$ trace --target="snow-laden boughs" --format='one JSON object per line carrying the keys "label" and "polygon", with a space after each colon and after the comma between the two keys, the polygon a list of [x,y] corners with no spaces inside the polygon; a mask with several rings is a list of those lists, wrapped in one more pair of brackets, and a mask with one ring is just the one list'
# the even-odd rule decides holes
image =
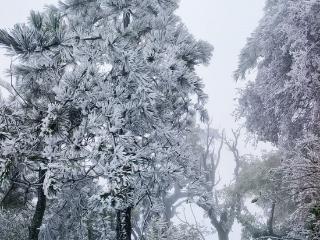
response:
{"label": "snow-laden boughs", "polygon": [[299,200],[301,208],[291,218],[296,220],[296,225],[291,228],[295,230],[289,237],[303,239],[310,233],[309,239],[313,239],[313,232],[317,230],[306,223],[311,214],[313,207],[318,205],[319,197],[318,179],[320,173],[318,169],[319,143],[319,104],[320,52],[320,2],[313,0],[303,0],[299,1],[289,0],[268,0],[265,9],[265,14],[258,27],[249,39],[240,56],[240,63],[235,75],[237,79],[246,77],[247,72],[256,68],[257,72],[255,81],[249,82],[247,86],[241,93],[239,101],[239,114],[246,118],[246,123],[248,130],[256,134],[260,140],[270,141],[284,150],[287,154],[282,163],[285,181],[290,183],[286,191]]}
{"label": "snow-laden boughs", "polygon": [[[114,227],[116,239],[131,239],[131,210],[144,199],[157,199],[161,191],[172,186],[175,174],[180,174],[189,157],[183,143],[187,133],[194,123],[198,112],[203,120],[207,118],[204,106],[206,100],[201,79],[195,74],[195,65],[209,63],[212,47],[203,41],[196,41],[188,32],[174,12],[178,6],[176,1],[135,0],[69,0],[42,13],[32,12],[28,24],[16,25],[10,32],[2,30],[0,34],[0,43],[15,57],[10,70],[12,81],[14,106],[9,107],[13,121],[8,123],[6,115],[1,115],[2,132],[11,136],[1,139],[1,159],[8,159],[2,165],[6,166],[13,160],[21,185],[37,190],[38,200],[29,233],[29,239],[41,238],[48,239],[51,232],[57,238],[60,233],[54,232],[56,215],[70,208],[69,222],[77,218],[77,211],[72,210],[72,201],[83,198],[72,193],[81,183],[91,183],[90,197],[86,184],[82,189],[86,203],[78,205],[88,210],[91,206],[96,206],[92,212],[113,214],[117,219]],[[96,220],[91,221],[89,212],[86,217],[89,228],[99,232],[110,229],[101,224],[97,226]],[[94,234],[96,239],[106,239],[111,236]],[[100,184],[107,184],[106,191],[100,189]]]}
{"label": "snow-laden boughs", "polygon": [[256,81],[249,84],[241,95],[240,102],[240,110],[247,119],[247,125],[250,130],[259,133],[259,138],[276,143],[285,141],[289,144],[302,137],[307,132],[319,133],[317,128],[319,99],[318,95],[319,61],[319,16],[320,6],[318,1],[279,1],[268,1],[265,10],[265,16],[261,21],[259,26],[248,40],[247,44],[240,55],[240,64],[236,74],[236,78],[245,77],[246,71],[258,67]]}
{"label": "snow-laden boughs", "polygon": [[247,161],[243,162],[243,166],[239,176],[238,187],[241,191],[245,193],[246,199],[251,200],[246,202],[242,208],[240,213],[237,217],[238,221],[243,225],[242,239],[261,239],[270,237],[276,239],[286,239],[288,233],[295,230],[294,221],[292,218],[293,213],[297,212],[298,206],[298,202],[296,198],[291,195],[290,183],[287,182],[281,163],[282,159],[286,156],[280,152],[272,152],[263,156],[259,159],[247,158]]}
{"label": "snow-laden boughs", "polygon": [[186,239],[191,240],[203,240],[204,238],[203,234],[201,233],[202,229],[199,229],[198,226],[186,223],[177,225],[175,225],[168,227],[167,223],[161,219],[157,218],[152,218],[150,224],[149,229],[147,229],[147,232],[146,239],[151,240],[182,240]]}

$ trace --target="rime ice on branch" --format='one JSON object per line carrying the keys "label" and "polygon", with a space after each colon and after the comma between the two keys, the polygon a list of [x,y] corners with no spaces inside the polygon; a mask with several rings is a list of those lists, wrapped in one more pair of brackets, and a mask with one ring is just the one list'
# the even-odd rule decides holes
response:
{"label": "rime ice on branch", "polygon": [[0,30],[0,43],[14,59],[10,69],[11,81],[11,100],[1,103],[0,130],[0,144],[1,184],[6,194],[17,186],[25,196],[25,205],[37,196],[37,201],[29,229],[29,239],[70,239],[77,236],[82,239],[131,239],[132,231],[131,221],[136,207],[143,201],[147,201],[154,215],[158,213],[157,200],[162,191],[170,187],[175,174],[180,174],[183,164],[188,161],[188,155],[181,143],[187,132],[193,125],[198,111],[202,119],[207,119],[204,104],[206,100],[202,80],[195,74],[195,65],[209,63],[212,47],[203,41],[196,41],[188,32],[174,12],[178,6],[176,0],[68,0],[42,13],[32,12],[28,23],[16,25],[11,31]]}

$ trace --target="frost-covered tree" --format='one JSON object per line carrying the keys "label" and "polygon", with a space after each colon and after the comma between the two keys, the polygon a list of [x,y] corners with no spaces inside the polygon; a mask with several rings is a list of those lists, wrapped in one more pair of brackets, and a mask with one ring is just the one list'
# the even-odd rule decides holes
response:
{"label": "frost-covered tree", "polygon": [[[292,230],[291,219],[292,215],[297,209],[297,203],[294,198],[292,198],[288,183],[284,177],[284,173],[281,166],[281,162],[284,157],[279,152],[265,154],[260,160],[252,156],[245,161],[243,163],[242,169],[239,174],[238,187],[245,195],[245,199],[251,200],[242,207],[241,212],[237,217],[238,221],[243,225],[243,239],[265,239],[269,238],[274,239],[287,239],[287,234]],[[260,210],[262,214],[258,214],[252,211],[252,208]]]}
{"label": "frost-covered tree", "polygon": [[[236,216],[241,207],[241,193],[236,188],[236,182],[237,184],[241,163],[241,157],[238,148],[238,142],[240,134],[240,131],[232,131],[233,135],[233,140],[228,140],[223,131],[221,134],[217,131],[213,131],[208,127],[204,133],[203,144],[203,151],[199,157],[199,162],[200,166],[199,173],[199,180],[194,183],[191,187],[191,191],[193,194],[197,193],[196,201],[197,205],[204,210],[215,230],[217,231],[219,240],[229,240],[229,235],[236,219]],[[219,187],[219,183],[221,179],[218,169],[222,158],[222,152],[224,147],[230,152],[234,162],[234,178],[231,184],[223,187]]]}
{"label": "frost-covered tree", "polygon": [[[181,171],[188,160],[188,155],[181,143],[195,120],[197,111],[203,120],[207,117],[203,107],[206,99],[201,79],[195,74],[195,65],[208,63],[211,53],[211,46],[202,41],[196,41],[188,32],[174,12],[179,7],[176,0],[157,1],[153,0],[69,0],[42,13],[31,12],[29,23],[16,25],[11,31],[0,30],[0,44],[6,47],[13,60],[10,71],[11,83],[9,88],[12,95],[1,107],[0,125],[1,171],[2,189],[10,189],[13,183],[31,191],[31,198],[37,199],[29,231],[29,239],[51,239],[76,237],[68,235],[62,236],[63,231],[57,231],[57,215],[73,224],[86,228],[91,233],[91,239],[131,239],[132,231],[131,219],[133,209],[144,199],[150,200],[150,206],[156,205],[152,200],[158,199],[161,193],[173,183],[173,176]],[[90,214],[95,212],[113,226],[114,234],[102,222],[92,221]],[[106,232],[106,235],[96,236],[94,232]],[[107,219],[115,219],[114,225]]]}
{"label": "frost-covered tree", "polygon": [[28,225],[30,216],[29,213],[31,212],[26,209],[22,209],[14,210],[13,209],[7,210],[2,209],[0,213],[0,227],[1,239],[8,240],[13,240],[28,239]]}
{"label": "frost-covered tree", "polygon": [[265,9],[265,14],[258,27],[249,39],[241,53],[239,67],[235,74],[236,79],[245,78],[247,71],[257,68],[257,76],[255,81],[248,84],[247,88],[242,92],[240,100],[240,113],[247,118],[247,126],[250,131],[256,132],[261,140],[266,140],[277,144],[286,142],[287,145],[294,144],[295,140],[303,138],[306,134],[311,133],[318,136],[319,104],[319,51],[320,46],[319,41],[320,37],[319,30],[319,17],[320,5],[318,1],[268,0]]}
{"label": "frost-covered tree", "polygon": [[[242,194],[237,187],[239,172],[241,168],[242,157],[238,149],[238,146],[240,134],[240,129],[236,131],[232,131],[232,138],[228,139],[225,135],[224,131],[221,133],[212,129],[208,128],[204,131],[201,140],[203,148],[198,157],[198,179],[191,184],[189,192],[196,197],[193,198],[198,206],[203,209],[210,221],[212,226],[217,232],[219,240],[228,240],[231,231],[237,216],[242,206]],[[223,149],[231,154],[231,157],[234,163],[233,178],[229,185],[219,186],[221,179],[219,172],[220,162],[222,161]]]}
{"label": "frost-covered tree", "polygon": [[196,226],[186,223],[177,225],[175,224],[169,227],[166,221],[161,221],[161,219],[153,218],[155,219],[152,219],[147,230],[146,235],[146,239],[151,240],[183,240],[187,239],[190,240],[203,240],[205,239],[200,230]]}
{"label": "frost-covered tree", "polygon": [[315,0],[303,0],[299,1],[289,0],[268,0],[265,9],[265,14],[258,27],[249,39],[240,56],[240,63],[235,75],[236,79],[245,78],[248,71],[256,69],[257,73],[255,81],[248,83],[247,87],[242,91],[239,101],[239,112],[241,116],[245,117],[248,130],[256,134],[260,140],[270,141],[283,149],[288,153],[283,162],[285,177],[291,183],[290,188],[294,196],[298,197],[301,207],[293,217],[298,222],[294,228],[297,232],[295,236],[305,238],[317,229],[307,224],[308,219],[313,218],[315,222],[319,221],[319,217],[309,214],[313,206],[317,206],[320,200],[319,196],[318,181],[320,173],[318,169],[319,147],[319,105],[320,47],[320,2]]}
{"label": "frost-covered tree", "polygon": [[[174,186],[174,191],[167,195],[165,199],[166,205],[166,215],[171,217],[175,214],[178,207],[186,201],[197,206],[204,211],[205,216],[210,220],[212,227],[217,233],[219,240],[228,240],[231,231],[237,216],[242,207],[242,198],[243,194],[237,186],[239,173],[241,167],[242,157],[238,150],[238,145],[240,134],[240,130],[232,131],[233,135],[231,139],[227,138],[224,132],[211,128],[208,122],[205,129],[198,127],[194,129],[188,137],[188,141],[192,144],[192,156],[187,166],[186,174],[188,178],[184,185],[178,185]],[[220,164],[223,156],[228,151],[234,164],[234,177],[230,183],[223,186],[219,183],[222,179],[219,173]]]}

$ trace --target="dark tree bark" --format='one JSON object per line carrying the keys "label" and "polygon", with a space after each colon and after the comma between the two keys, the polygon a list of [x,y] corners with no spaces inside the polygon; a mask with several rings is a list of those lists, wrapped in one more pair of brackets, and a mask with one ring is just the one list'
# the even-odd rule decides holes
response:
{"label": "dark tree bark", "polygon": [[130,12],[127,12],[123,13],[123,21],[124,29],[125,29],[129,26],[130,22]]}
{"label": "dark tree bark", "polygon": [[208,213],[211,223],[217,231],[218,235],[218,239],[221,240],[229,240],[229,237],[230,229],[225,229],[224,227],[226,220],[227,222],[227,218],[223,213],[220,217],[221,219],[220,221],[218,220],[213,208],[208,209],[204,208],[203,209]]}
{"label": "dark tree bark", "polygon": [[225,230],[224,232],[222,229],[217,231],[218,232],[218,236],[219,240],[229,240],[229,235],[228,237],[229,233],[228,234]]}
{"label": "dark tree bark", "polygon": [[29,228],[29,240],[38,240],[39,231],[42,224],[43,219],[46,207],[46,197],[43,190],[43,184],[46,172],[46,170],[41,170],[40,168],[39,173],[39,185],[37,188],[37,192],[38,198],[35,211],[32,220],[31,224]]}
{"label": "dark tree bark", "polygon": [[94,240],[95,238],[95,236],[93,228],[90,221],[88,223],[87,230],[88,236],[88,240]]}
{"label": "dark tree bark", "polygon": [[127,237],[128,240],[131,240],[131,233],[132,229],[131,222],[131,207],[130,207],[126,209],[125,216],[125,229]]}
{"label": "dark tree bark", "polygon": [[117,240],[131,240],[132,231],[131,218],[131,213],[132,209],[133,208],[129,207],[123,210],[118,210],[117,215],[116,237]]}
{"label": "dark tree bark", "polygon": [[270,216],[267,223],[268,229],[269,234],[272,235],[274,234],[273,225],[274,219],[274,215],[276,204],[275,202],[272,202],[271,210],[270,212]]}

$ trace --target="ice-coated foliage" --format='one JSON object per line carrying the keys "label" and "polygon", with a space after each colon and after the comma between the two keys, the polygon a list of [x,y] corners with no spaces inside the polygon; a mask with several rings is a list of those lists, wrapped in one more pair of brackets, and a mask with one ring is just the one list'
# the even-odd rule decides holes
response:
{"label": "ice-coated foliage", "polygon": [[257,76],[255,81],[250,83],[240,96],[240,113],[247,118],[248,129],[258,133],[260,139],[276,143],[286,141],[291,142],[304,136],[306,132],[319,133],[318,128],[319,112],[318,108],[319,102],[319,52],[320,46],[319,41],[320,37],[319,30],[320,26],[319,22],[320,2],[305,0],[300,1],[282,0],[273,1],[269,0],[265,8],[265,15],[258,27],[249,39],[241,54],[239,67],[235,74],[236,78],[243,78],[250,69],[257,68]]}
{"label": "ice-coated foliage", "polygon": [[204,239],[204,238],[201,231],[203,229],[196,228],[198,227],[190,224],[185,224],[175,225],[168,227],[167,223],[166,222],[161,220],[161,219],[154,218],[153,220],[152,218],[148,231],[147,229],[146,239],[151,240],[186,240],[184,239],[193,240],[200,240]]}
{"label": "ice-coated foliage", "polygon": [[[207,118],[204,106],[206,100],[202,80],[195,74],[195,65],[209,63],[212,47],[203,41],[196,41],[188,32],[174,12],[179,7],[176,0],[68,0],[42,13],[32,12],[28,23],[16,25],[11,31],[0,30],[0,42],[14,58],[10,71],[13,96],[1,106],[0,129],[0,145],[1,183],[10,188],[10,184],[20,183],[25,189],[37,189],[38,197],[31,230],[42,239],[84,239],[90,233],[92,239],[114,239],[113,234],[124,234],[122,239],[127,239],[124,223],[117,216],[117,227],[111,225],[115,215],[132,209],[144,199],[156,199],[164,191],[172,186],[175,174],[179,174],[188,160],[188,154],[182,142],[195,120],[198,112],[203,120]],[[72,237],[66,230],[74,229]],[[106,220],[106,224],[98,218]]]}
{"label": "ice-coated foliage", "polygon": [[281,162],[284,156],[281,152],[275,152],[264,155],[259,159],[251,157],[244,161],[237,185],[239,190],[245,193],[246,199],[250,200],[242,207],[241,212],[237,218],[239,222],[243,225],[242,239],[263,239],[263,237],[285,238],[287,234],[291,232],[294,228],[292,225],[292,214],[298,209],[298,202],[295,198],[291,196],[290,185],[284,177],[285,175],[281,166]]}
{"label": "ice-coated foliage", "polygon": [[239,101],[239,115],[245,117],[248,130],[256,134],[260,140],[269,141],[280,147],[286,154],[281,165],[285,181],[289,184],[286,189],[289,196],[299,203],[299,209],[290,217],[293,223],[290,227],[294,230],[289,234],[289,238],[298,239],[316,239],[319,234],[319,218],[316,210],[319,202],[319,144],[320,140],[319,107],[320,50],[320,2],[316,0],[268,0],[265,9],[265,14],[258,27],[249,39],[241,53],[239,67],[235,74],[236,79],[245,78],[248,71],[256,69],[257,73],[255,81],[249,82],[246,88],[241,93]]}
{"label": "ice-coated foliage", "polygon": [[16,240],[27,239],[28,237],[28,222],[30,218],[31,217],[27,214],[31,213],[26,209],[19,209],[18,211],[16,210],[2,210],[0,213],[0,227],[1,239],[6,240]]}

